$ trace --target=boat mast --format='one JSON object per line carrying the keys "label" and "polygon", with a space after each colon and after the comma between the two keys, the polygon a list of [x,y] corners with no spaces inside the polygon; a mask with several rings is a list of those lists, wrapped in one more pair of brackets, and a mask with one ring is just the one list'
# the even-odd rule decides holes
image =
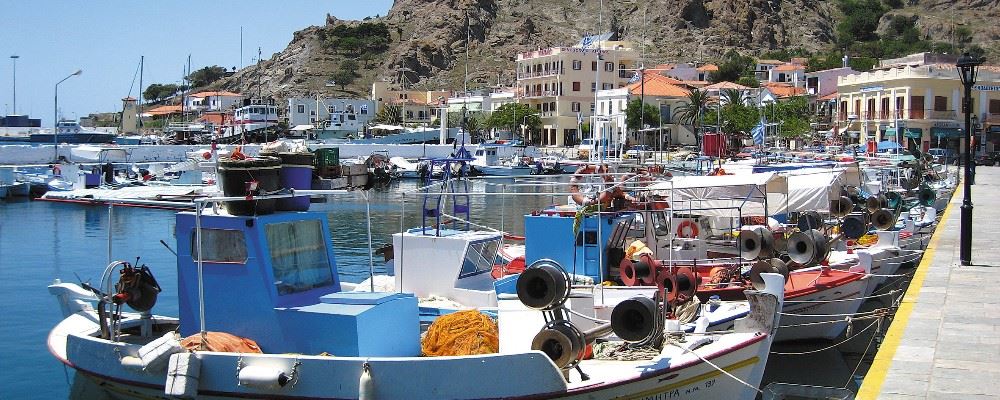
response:
{"label": "boat mast", "polygon": [[143,76],[144,60],[144,56],[140,56],[139,77],[139,82],[137,108],[138,108],[137,115],[138,124],[137,125],[138,135],[139,133],[141,137],[142,125],[141,112],[142,108],[143,92]]}

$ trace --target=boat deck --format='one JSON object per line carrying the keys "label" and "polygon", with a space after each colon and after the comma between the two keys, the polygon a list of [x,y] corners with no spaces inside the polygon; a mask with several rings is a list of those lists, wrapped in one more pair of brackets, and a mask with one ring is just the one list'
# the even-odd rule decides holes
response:
{"label": "boat deck", "polygon": [[128,186],[114,189],[103,188],[78,189],[67,191],[51,191],[37,200],[98,205],[113,203],[124,206],[130,206],[182,210],[194,208],[193,198],[209,196],[218,191],[215,185],[164,185],[160,186]]}
{"label": "boat deck", "polygon": [[1000,286],[1000,253],[996,249],[996,241],[1000,234],[1000,208],[996,207],[1000,189],[1000,167],[978,167],[976,181],[973,187],[972,266],[960,266],[960,219],[963,194],[961,187],[956,191],[929,245],[890,328],[858,395],[859,399],[919,399],[932,398],[991,399],[1000,398],[1000,387],[995,384],[1000,378],[1000,297],[996,296],[996,288]]}

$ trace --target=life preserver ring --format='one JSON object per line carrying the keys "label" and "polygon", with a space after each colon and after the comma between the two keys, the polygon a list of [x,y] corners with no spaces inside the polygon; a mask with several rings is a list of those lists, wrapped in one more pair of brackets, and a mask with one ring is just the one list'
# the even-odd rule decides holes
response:
{"label": "life preserver ring", "polygon": [[58,164],[52,166],[52,172],[54,176],[61,176],[61,168]]}
{"label": "life preserver ring", "polygon": [[681,222],[678,226],[676,233],[677,236],[683,238],[697,238],[699,235],[699,229],[697,224],[691,220],[686,220]]}
{"label": "life preserver ring", "polygon": [[600,174],[603,180],[606,184],[614,184],[613,178],[607,174],[608,170],[606,165],[596,166],[598,165],[585,165],[578,168],[570,180],[569,190],[572,198],[575,203],[581,206],[588,206],[599,203],[604,204],[609,204],[612,200],[614,194],[606,190],[600,192],[596,199],[591,198],[587,198],[580,191],[580,182],[585,175]]}

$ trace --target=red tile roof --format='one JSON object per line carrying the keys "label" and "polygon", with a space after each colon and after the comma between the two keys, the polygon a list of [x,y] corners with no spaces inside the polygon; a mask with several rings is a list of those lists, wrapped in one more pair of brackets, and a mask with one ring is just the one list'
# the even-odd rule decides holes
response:
{"label": "red tile roof", "polygon": [[798,87],[794,87],[783,83],[773,82],[769,82],[762,85],[762,86],[769,90],[771,93],[778,97],[791,97],[801,95],[806,93],[805,88]]}
{"label": "red tile roof", "polygon": [[703,90],[713,90],[711,91],[728,89],[747,90],[751,87],[744,86],[732,82],[724,81],[720,82],[714,84],[703,87]]}
{"label": "red tile roof", "polygon": [[774,68],[775,71],[782,72],[789,72],[799,70],[801,69],[804,70],[804,66],[795,64],[787,63],[785,63]]}
{"label": "red tile roof", "polygon": [[644,94],[649,96],[668,97],[683,97],[688,95],[689,91],[683,87],[677,86],[682,82],[675,79],[671,78],[655,73],[645,72],[643,82],[636,81],[627,86],[631,94],[636,95]]}

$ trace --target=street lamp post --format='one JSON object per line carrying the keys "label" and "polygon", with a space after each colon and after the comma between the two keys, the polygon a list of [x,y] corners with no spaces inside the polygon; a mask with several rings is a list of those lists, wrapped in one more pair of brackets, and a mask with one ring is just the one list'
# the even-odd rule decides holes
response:
{"label": "street lamp post", "polygon": [[956,64],[964,89],[963,110],[965,114],[965,151],[964,194],[961,209],[960,252],[960,264],[966,266],[971,265],[972,216],[973,206],[971,198],[972,160],[971,147],[972,135],[972,86],[976,83],[977,68],[984,60],[972,57],[967,51],[957,60]]}
{"label": "street lamp post", "polygon": [[58,162],[58,115],[58,88],[61,83],[74,76],[79,76],[83,71],[79,69],[62,79],[55,84],[54,107],[54,124],[52,129],[54,149],[54,161]]}
{"label": "street lamp post", "polygon": [[16,104],[16,62],[19,57],[18,55],[11,55],[10,57],[13,61],[13,71],[12,69],[13,77],[12,85],[13,103],[13,114],[18,115]]}

